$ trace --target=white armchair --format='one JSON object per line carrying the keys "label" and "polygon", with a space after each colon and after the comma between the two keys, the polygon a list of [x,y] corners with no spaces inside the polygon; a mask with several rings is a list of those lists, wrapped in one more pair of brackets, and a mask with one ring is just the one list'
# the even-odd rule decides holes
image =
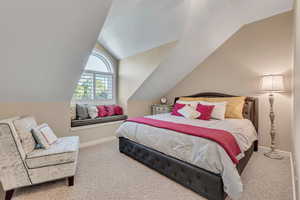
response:
{"label": "white armchair", "polygon": [[[22,187],[28,186],[59,179],[66,178],[68,179],[68,185],[71,186],[74,184],[74,177],[76,170],[77,159],[79,150],[79,137],[75,136],[65,137],[60,138],[48,149],[30,149],[34,140],[32,134],[28,135],[33,127],[36,123],[33,117],[20,118],[16,118],[0,121],[0,182],[5,192],[5,200],[10,200],[12,197],[15,189]],[[16,127],[16,122],[21,122],[27,126],[21,127]]]}

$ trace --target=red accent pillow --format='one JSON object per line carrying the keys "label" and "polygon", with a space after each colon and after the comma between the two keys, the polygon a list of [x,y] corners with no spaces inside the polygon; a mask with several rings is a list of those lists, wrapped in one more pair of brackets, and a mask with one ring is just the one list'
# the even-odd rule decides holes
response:
{"label": "red accent pillow", "polygon": [[114,108],[116,106],[112,105],[107,105],[109,106],[105,106],[106,110],[108,114],[106,115],[111,116],[115,115]]}
{"label": "red accent pillow", "polygon": [[98,117],[104,117],[108,116],[108,113],[104,105],[99,105],[101,106],[97,106],[98,112]]}
{"label": "red accent pillow", "polygon": [[202,114],[198,117],[198,119],[205,120],[210,120],[211,118],[211,114],[215,106],[213,105],[206,105],[198,104],[196,110]]}
{"label": "red accent pillow", "polygon": [[173,107],[171,115],[179,116],[183,116],[179,113],[178,114],[178,110],[184,107],[186,105],[184,104],[175,103],[174,107]]}
{"label": "red accent pillow", "polygon": [[123,110],[121,106],[117,105],[115,105],[114,108],[114,113],[117,115],[123,115]]}

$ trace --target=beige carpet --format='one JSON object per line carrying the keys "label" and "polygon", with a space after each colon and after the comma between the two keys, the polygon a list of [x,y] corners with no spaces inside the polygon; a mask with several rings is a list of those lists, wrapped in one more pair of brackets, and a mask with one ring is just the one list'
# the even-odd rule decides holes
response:
{"label": "beige carpet", "polygon": [[[16,190],[13,200],[205,200],[202,197],[163,176],[139,163],[118,152],[117,141],[114,141],[80,150],[79,164],[74,187],[67,187],[64,180]],[[242,200],[292,200],[292,192],[290,166],[290,162],[288,157],[281,161],[267,159],[260,153],[255,153],[249,163],[242,176],[244,186],[244,190]],[[3,192],[0,192],[0,195],[3,199]]]}

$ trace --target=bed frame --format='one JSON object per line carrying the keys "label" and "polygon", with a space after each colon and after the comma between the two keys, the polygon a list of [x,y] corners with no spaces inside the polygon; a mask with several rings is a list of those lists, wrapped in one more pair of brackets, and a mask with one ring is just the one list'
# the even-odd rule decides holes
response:
{"label": "bed frame", "polygon": [[[183,161],[175,158],[153,149],[137,143],[123,137],[119,137],[119,151],[138,161],[182,185],[189,189],[210,200],[224,200],[227,195],[224,191],[223,186],[223,182],[220,174],[216,174]],[[247,97],[245,101],[243,112],[243,116],[251,121],[255,127],[256,131],[258,131],[258,98]],[[241,174],[248,162],[253,152],[258,150],[258,141],[255,141],[250,148],[250,149],[245,152],[245,157],[241,159],[238,165],[236,166],[239,173]],[[186,96],[184,97],[235,97],[235,96],[226,94],[216,93],[199,93],[194,95]],[[179,98],[179,97],[175,98],[175,103]]]}

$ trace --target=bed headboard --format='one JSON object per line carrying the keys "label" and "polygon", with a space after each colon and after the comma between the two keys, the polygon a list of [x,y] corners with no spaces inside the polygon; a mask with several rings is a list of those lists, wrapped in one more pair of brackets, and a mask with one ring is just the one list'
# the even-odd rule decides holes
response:
{"label": "bed headboard", "polygon": [[[255,127],[255,128],[258,133],[258,98],[250,97],[246,97],[244,106],[243,110],[243,114],[244,118],[248,119],[252,122]],[[206,92],[204,93],[200,93],[192,95],[182,97],[206,97],[210,98],[219,97],[237,97],[233,95],[224,94],[220,93]],[[176,97],[174,103],[180,98],[181,97]]]}

